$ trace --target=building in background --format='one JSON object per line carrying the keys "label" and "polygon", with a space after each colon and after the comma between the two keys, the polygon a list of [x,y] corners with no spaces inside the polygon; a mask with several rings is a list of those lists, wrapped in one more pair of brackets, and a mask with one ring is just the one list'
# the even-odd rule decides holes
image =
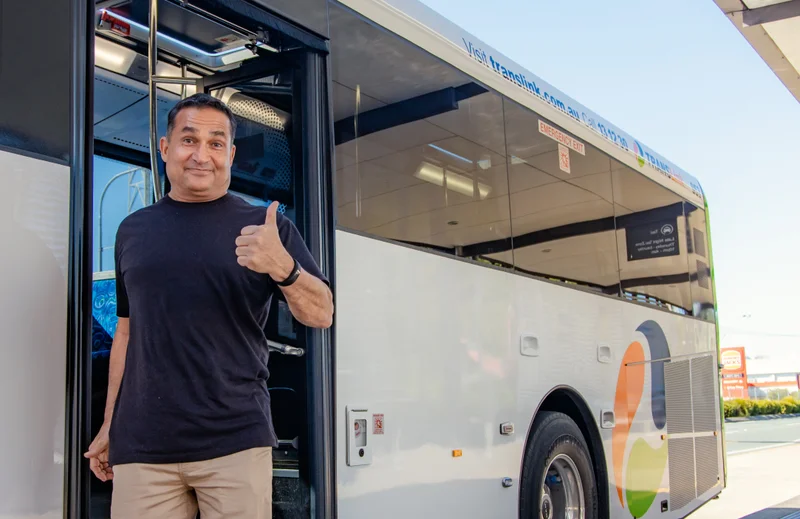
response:
{"label": "building in background", "polygon": [[758,340],[754,334],[745,342],[748,346],[725,347],[721,349],[720,362],[723,366],[721,371],[722,381],[722,396],[724,400],[737,399],[767,399],[776,400],[791,396],[800,399],[800,345],[797,340],[789,337],[781,338],[762,337]]}
{"label": "building in background", "polygon": [[747,380],[750,398],[757,399],[779,399],[789,396],[797,397],[800,390],[800,361],[796,352],[783,352],[779,349],[771,349],[756,353],[750,350],[747,360],[748,365]]}

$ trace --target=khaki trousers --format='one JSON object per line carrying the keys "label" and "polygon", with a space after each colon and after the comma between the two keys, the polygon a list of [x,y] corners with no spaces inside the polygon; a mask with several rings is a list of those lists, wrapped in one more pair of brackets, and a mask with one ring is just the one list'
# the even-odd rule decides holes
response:
{"label": "khaki trousers", "polygon": [[111,513],[111,519],[195,519],[199,508],[201,519],[272,519],[272,448],[257,448],[206,461],[172,464],[122,464],[113,467],[114,474]]}

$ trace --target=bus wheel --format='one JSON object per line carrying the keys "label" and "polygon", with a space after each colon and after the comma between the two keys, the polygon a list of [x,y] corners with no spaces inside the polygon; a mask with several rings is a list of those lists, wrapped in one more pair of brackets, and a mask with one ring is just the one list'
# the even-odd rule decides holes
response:
{"label": "bus wheel", "polygon": [[521,481],[520,502],[520,519],[598,519],[598,500],[592,461],[584,437],[575,422],[563,413],[546,411],[540,413],[534,421],[532,436],[526,448]]}

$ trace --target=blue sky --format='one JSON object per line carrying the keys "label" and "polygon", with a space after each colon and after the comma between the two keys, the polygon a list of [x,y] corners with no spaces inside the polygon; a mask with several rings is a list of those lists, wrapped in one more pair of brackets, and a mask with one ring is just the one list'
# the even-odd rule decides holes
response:
{"label": "blue sky", "polygon": [[427,5],[630,134],[699,179],[709,198],[723,346],[743,345],[754,348],[800,346],[800,322],[795,301],[800,290],[800,235],[795,228],[800,212],[797,194],[800,189],[800,105],[711,0],[674,0],[668,4],[637,0],[598,2],[594,0],[497,0],[490,2],[471,0],[423,0]]}

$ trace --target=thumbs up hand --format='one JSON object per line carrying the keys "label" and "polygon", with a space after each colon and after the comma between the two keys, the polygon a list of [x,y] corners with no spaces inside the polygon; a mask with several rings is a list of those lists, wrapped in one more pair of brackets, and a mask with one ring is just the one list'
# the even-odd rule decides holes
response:
{"label": "thumbs up hand", "polygon": [[267,208],[265,221],[263,225],[252,225],[244,227],[235,241],[237,260],[240,265],[256,272],[269,275],[276,280],[283,280],[290,275],[295,262],[283,246],[278,232],[277,221],[277,214],[278,202],[274,202]]}

